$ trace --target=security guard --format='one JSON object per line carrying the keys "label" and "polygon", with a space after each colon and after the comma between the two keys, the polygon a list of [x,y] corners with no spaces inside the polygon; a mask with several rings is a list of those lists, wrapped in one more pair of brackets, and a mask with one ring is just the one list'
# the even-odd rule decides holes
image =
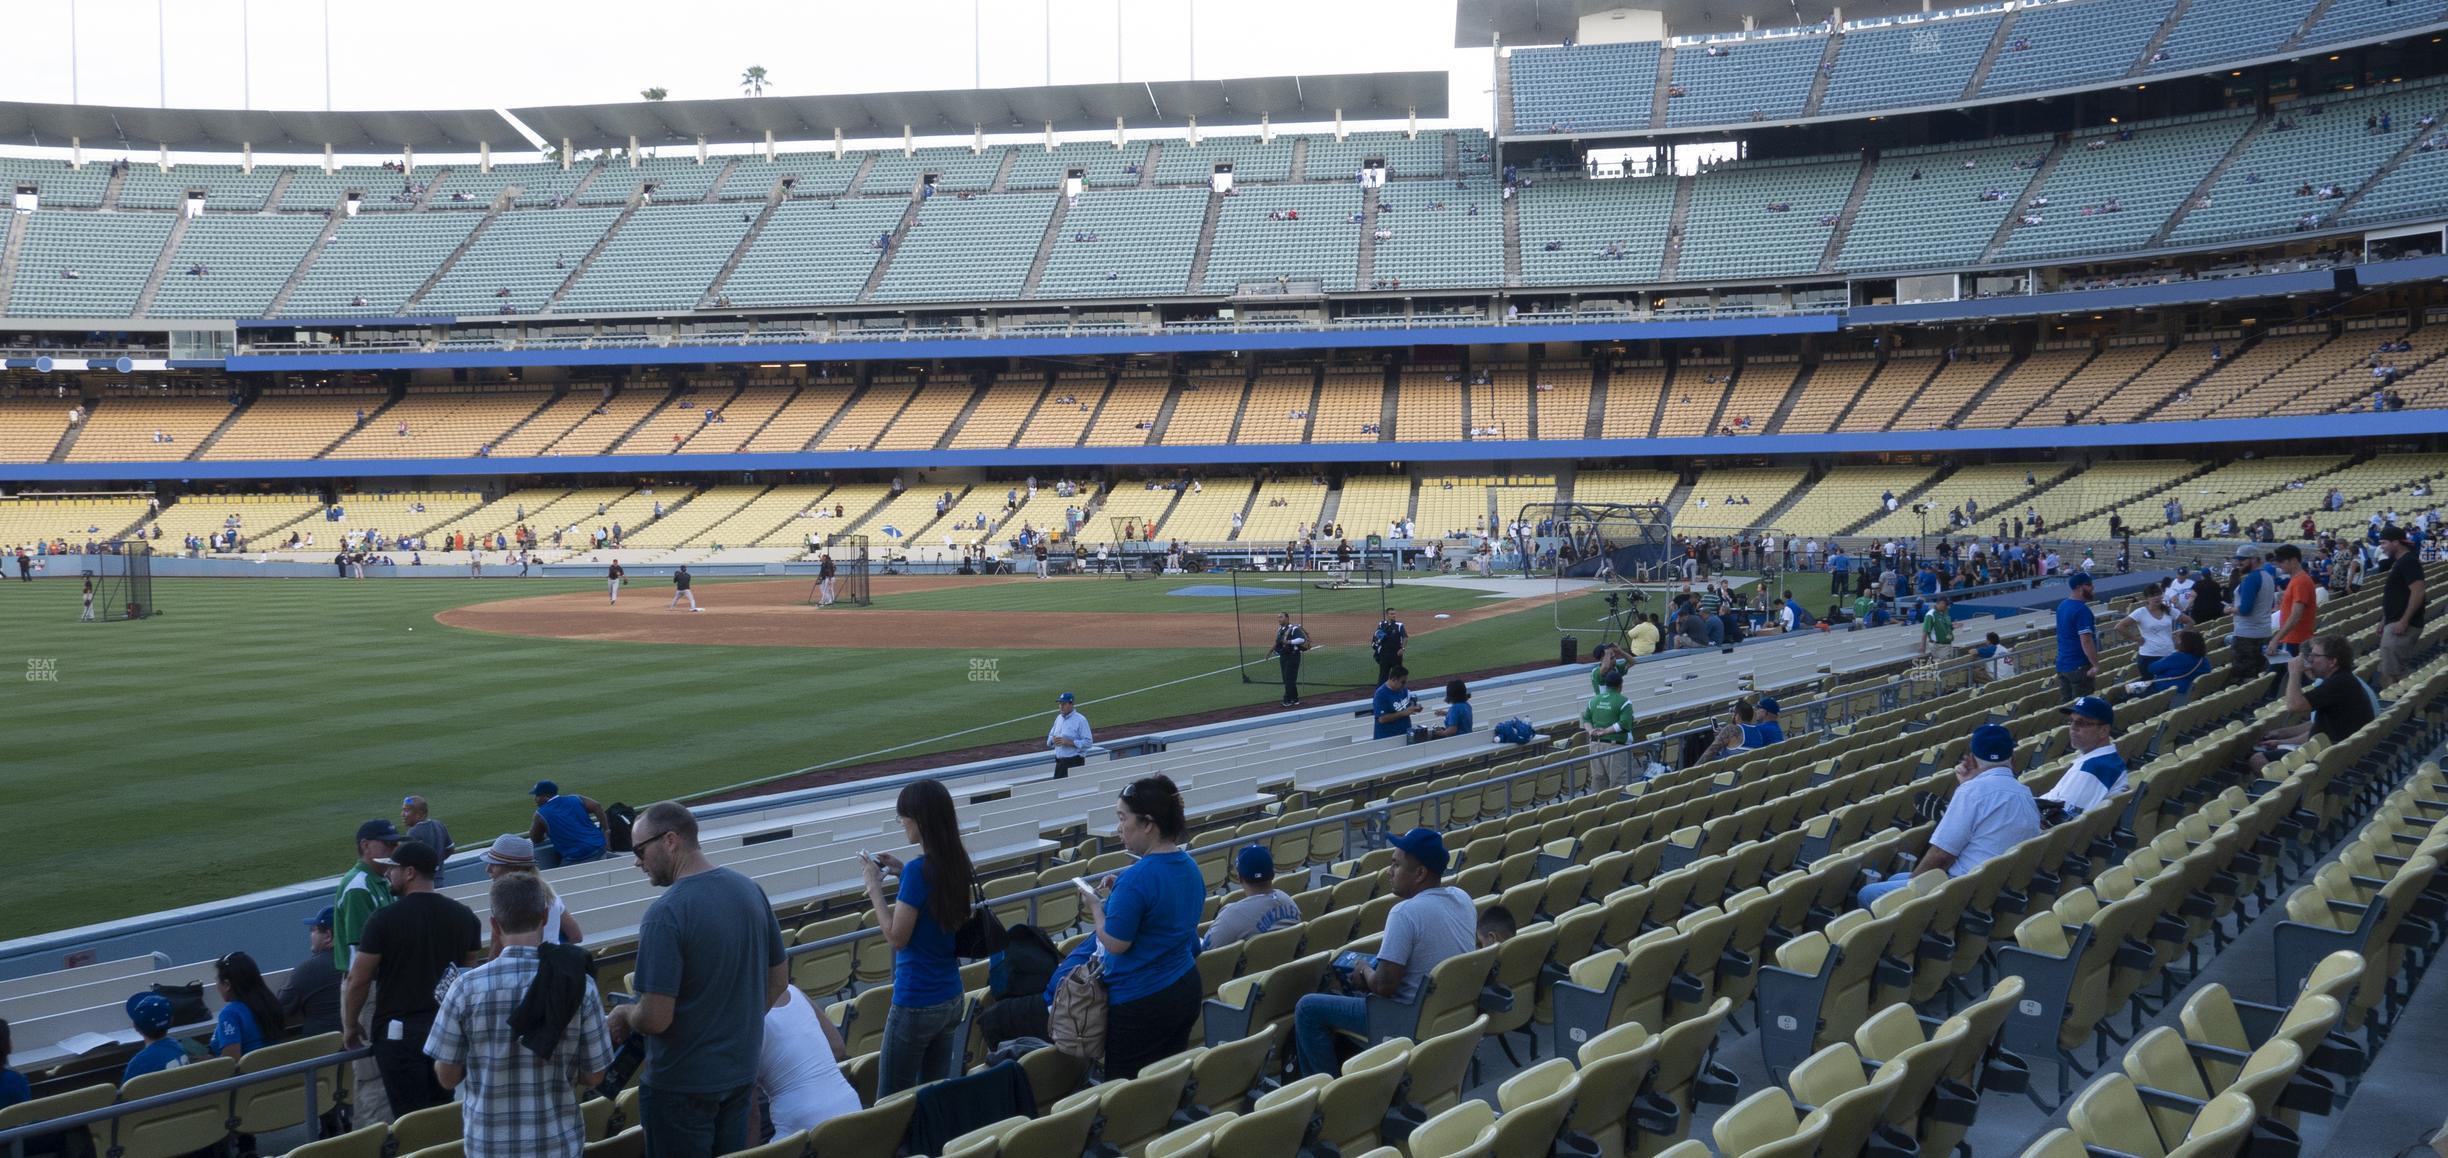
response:
{"label": "security guard", "polygon": [[1407,640],[1407,629],[1395,617],[1395,610],[1389,607],[1384,611],[1380,623],[1372,635],[1372,651],[1379,668],[1379,683],[1383,683],[1394,668],[1403,665],[1403,654]]}
{"label": "security guard", "polygon": [[1297,684],[1302,655],[1311,645],[1303,626],[1292,621],[1288,613],[1279,613],[1279,625],[1270,651],[1279,661],[1283,686],[1282,707],[1298,706],[1301,702]]}

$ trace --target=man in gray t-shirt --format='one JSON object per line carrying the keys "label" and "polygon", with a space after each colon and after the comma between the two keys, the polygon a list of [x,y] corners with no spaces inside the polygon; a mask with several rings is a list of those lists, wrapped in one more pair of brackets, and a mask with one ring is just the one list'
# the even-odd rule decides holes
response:
{"label": "man in gray t-shirt", "polygon": [[[428,803],[424,797],[411,795],[405,798],[401,808],[402,826],[407,840],[420,841],[435,849],[439,859],[446,862],[456,849],[446,827],[438,820],[431,817]],[[438,869],[434,875],[435,885],[440,886],[444,880],[444,873]]]}
{"label": "man in gray t-shirt", "polygon": [[1222,906],[1200,945],[1200,951],[1236,944],[1248,938],[1304,919],[1294,898],[1273,886],[1275,868],[1269,849],[1254,844],[1239,851],[1234,867],[1244,894]]}
{"label": "man in gray t-shirt", "polygon": [[633,847],[652,884],[669,890],[648,909],[641,923],[635,980],[638,1002],[613,1009],[608,1021],[616,1043],[634,1032],[647,1034],[647,1075],[641,1084],[640,1105],[650,1154],[693,1156],[727,1154],[747,1146],[749,1102],[761,1050],[764,1015],[789,983],[780,929],[764,891],[745,876],[713,865],[698,847],[696,821],[686,808],[668,801],[650,806],[633,824]]}
{"label": "man in gray t-shirt", "polygon": [[1422,826],[1388,840],[1395,853],[1386,880],[1398,901],[1389,914],[1379,950],[1373,961],[1352,965],[1347,984],[1359,995],[1313,994],[1302,997],[1295,1007],[1295,1037],[1304,1074],[1333,1074],[1339,1070],[1334,1043],[1337,1032],[1366,1032],[1368,997],[1415,1002],[1423,979],[1442,961],[1476,948],[1476,909],[1469,895],[1441,882],[1451,861],[1439,832]]}

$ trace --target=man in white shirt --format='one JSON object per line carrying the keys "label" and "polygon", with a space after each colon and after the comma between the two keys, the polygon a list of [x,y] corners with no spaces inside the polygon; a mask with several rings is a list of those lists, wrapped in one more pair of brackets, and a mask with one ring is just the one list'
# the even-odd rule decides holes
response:
{"label": "man in white shirt", "polygon": [[1089,722],[1075,707],[1075,695],[1066,690],[1058,696],[1057,713],[1050,727],[1046,742],[1055,755],[1054,779],[1066,778],[1070,770],[1085,764],[1085,752],[1094,744]]}
{"label": "man in white shirt", "polygon": [[2112,708],[2105,700],[2095,696],[2083,696],[2060,710],[2066,717],[2071,746],[2077,754],[2074,761],[2055,786],[2039,798],[2044,816],[2057,820],[2070,819],[2099,804],[2124,786],[2128,767],[2114,744]]}
{"label": "man in white shirt", "polygon": [[[2020,842],[2040,834],[2042,825],[2030,791],[2011,772],[2015,739],[2003,725],[1991,724],[1976,728],[1956,773],[1957,786],[1914,871],[1943,871],[1952,879],[1973,871],[1991,859],[2011,852]],[[1897,872],[1884,879],[1874,879],[1857,892],[1856,902],[1866,908],[1883,895],[1910,886],[1911,872]]]}

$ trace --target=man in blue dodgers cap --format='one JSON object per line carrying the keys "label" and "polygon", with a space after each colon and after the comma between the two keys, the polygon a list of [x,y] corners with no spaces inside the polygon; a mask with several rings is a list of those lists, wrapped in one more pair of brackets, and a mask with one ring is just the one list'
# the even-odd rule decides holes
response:
{"label": "man in blue dodgers cap", "polygon": [[1312,994],[1301,998],[1295,1008],[1295,1035],[1304,1074],[1334,1074],[1338,1068],[1334,1040],[1339,1031],[1363,1032],[1369,995],[1410,1003],[1417,999],[1422,980],[1445,959],[1474,950],[1477,940],[1477,911],[1470,895],[1442,882],[1451,862],[1440,832],[1420,826],[1389,840],[1394,856],[1386,872],[1389,889],[1398,900],[1389,913],[1381,944],[1373,960],[1353,965],[1348,980],[1356,995]]}
{"label": "man in blue dodgers cap", "polygon": [[2048,792],[2039,797],[2040,805],[2052,824],[2079,815],[2123,787],[2128,769],[2113,740],[2113,708],[2101,697],[2084,695],[2060,710],[2066,718],[2071,750],[2077,753],[2072,766]]}
{"label": "man in blue dodgers cap", "polygon": [[[1914,871],[1943,870],[1950,878],[1961,876],[2041,832],[2040,816],[2031,791],[2010,770],[2016,744],[2013,734],[2002,725],[1990,724],[1974,729],[1965,755],[1957,770],[1957,786]],[[1865,908],[1887,893],[1910,886],[1910,873],[1898,872],[1891,879],[1875,880],[1858,891],[1857,901]]]}

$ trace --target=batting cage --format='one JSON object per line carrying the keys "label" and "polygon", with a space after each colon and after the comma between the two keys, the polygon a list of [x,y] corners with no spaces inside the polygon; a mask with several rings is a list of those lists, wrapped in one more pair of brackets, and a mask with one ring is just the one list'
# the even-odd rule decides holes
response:
{"label": "batting cage", "polygon": [[1141,536],[1145,527],[1141,519],[1131,516],[1114,516],[1109,519],[1112,532],[1113,560],[1124,580],[1138,580],[1158,577],[1164,573],[1168,551],[1167,542]]}
{"label": "batting cage", "polygon": [[111,543],[99,558],[97,570],[85,573],[95,584],[94,606],[97,617],[105,621],[145,619],[159,612],[154,600],[151,570],[152,548],[148,541],[126,540]]}
{"label": "batting cage", "polygon": [[[807,601],[811,605],[834,603],[865,607],[872,605],[869,536],[841,534],[828,536],[821,553],[830,557],[835,567],[835,576],[830,580],[820,577],[812,584]],[[832,588],[829,599],[825,590],[829,582]]]}
{"label": "batting cage", "polygon": [[1356,568],[1325,570],[1231,570],[1229,577],[1242,681],[1247,684],[1275,684],[1282,678],[1273,650],[1281,614],[1303,628],[1311,645],[1300,661],[1299,684],[1322,687],[1375,687],[1378,671],[1371,649],[1372,636],[1389,603],[1393,572],[1382,568]]}
{"label": "batting cage", "polygon": [[1557,596],[1549,605],[1557,634],[1576,638],[1582,648],[1593,649],[1600,643],[1621,642],[1640,612],[1657,610],[1639,584],[1664,580],[1675,551],[1666,509],[1657,503],[1551,502],[1524,504],[1517,516],[1529,539],[1523,552],[1533,570],[1546,570],[1556,580]]}

